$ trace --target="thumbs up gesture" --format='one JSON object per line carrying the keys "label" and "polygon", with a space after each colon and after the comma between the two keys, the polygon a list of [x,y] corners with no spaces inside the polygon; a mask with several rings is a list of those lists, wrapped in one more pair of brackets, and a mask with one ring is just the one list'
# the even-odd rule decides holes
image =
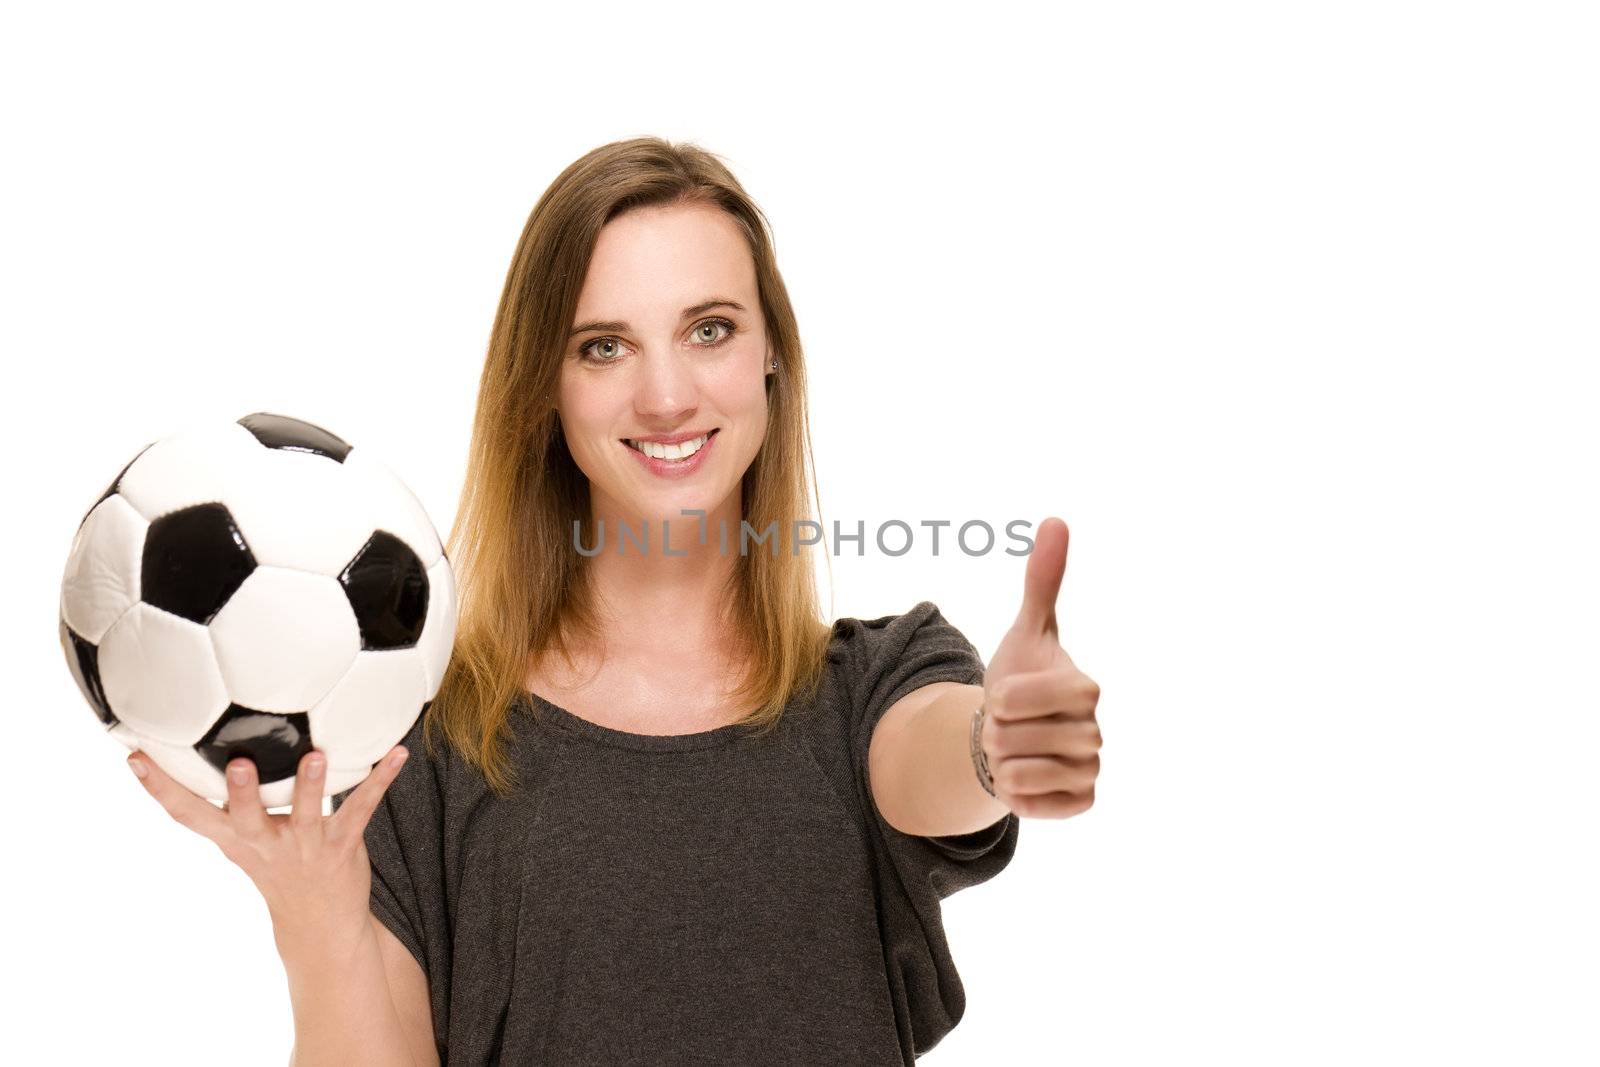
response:
{"label": "thumbs up gesture", "polygon": [[1019,614],[993,655],[984,674],[984,704],[974,731],[975,760],[988,763],[995,797],[1020,816],[1064,819],[1087,810],[1093,803],[1102,737],[1095,717],[1100,686],[1078,669],[1060,644],[1055,609],[1066,561],[1069,529],[1061,519],[1049,517],[1041,525],[1026,567],[1023,600]]}

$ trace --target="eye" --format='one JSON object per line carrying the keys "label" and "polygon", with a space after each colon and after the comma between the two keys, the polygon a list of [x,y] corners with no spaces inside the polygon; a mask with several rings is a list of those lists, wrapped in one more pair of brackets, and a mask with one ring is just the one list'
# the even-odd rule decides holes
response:
{"label": "eye", "polygon": [[[721,318],[707,319],[696,326],[694,333],[708,347],[720,344],[728,339],[736,332],[737,328],[731,321]],[[707,337],[701,331],[714,330],[720,326],[725,331],[721,336]]]}
{"label": "eye", "polygon": [[[619,361],[621,344],[617,337],[601,336],[590,340],[578,347],[579,358],[594,365],[608,365]],[[717,347],[731,338],[738,329],[734,323],[724,318],[713,318],[702,321],[694,327],[693,336],[698,339],[699,346],[708,348]],[[720,327],[720,336],[715,334]]]}
{"label": "eye", "polygon": [[[616,352],[620,345],[616,338],[608,337],[598,337],[584,343],[578,347],[579,356],[586,361],[598,364],[608,364],[614,362],[619,358]],[[611,354],[603,356],[597,354],[597,349],[602,345],[608,345],[613,350]]]}

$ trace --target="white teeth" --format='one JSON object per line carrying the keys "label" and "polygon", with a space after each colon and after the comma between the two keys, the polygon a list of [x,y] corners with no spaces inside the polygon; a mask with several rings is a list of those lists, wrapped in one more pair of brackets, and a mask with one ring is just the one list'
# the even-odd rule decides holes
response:
{"label": "white teeth", "polygon": [[652,442],[640,442],[628,438],[627,444],[653,458],[669,460],[677,460],[687,458],[695,454],[709,438],[710,434],[706,433],[697,438],[677,444],[665,445]]}

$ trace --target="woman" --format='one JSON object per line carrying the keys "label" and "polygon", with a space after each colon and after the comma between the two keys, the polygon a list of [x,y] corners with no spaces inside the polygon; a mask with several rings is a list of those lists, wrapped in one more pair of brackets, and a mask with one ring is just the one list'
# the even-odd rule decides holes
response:
{"label": "woman", "polygon": [[[910,1063],[960,1021],[965,999],[940,923],[940,898],[996,875],[1015,853],[1019,813],[1061,818],[1088,807],[1098,766],[1093,687],[1056,643],[1053,607],[1066,552],[1064,524],[1048,520],[1029,566],[1024,610],[986,673],[974,646],[926,600],[901,615],[823,623],[797,520],[806,518],[809,443],[800,338],[762,215],[715,155],[647,137],[602,146],[567,167],[533,209],[507,277],[481,381],[466,489],[450,543],[462,598],[455,649],[441,690],[397,749],[323,818],[316,752],[303,761],[290,816],[264,814],[249,760],[238,760],[226,814],[182,791],[146,760],[145,784],[175,815],[214,839],[265,893],[297,1018],[295,1063]],[[740,543],[744,528],[769,540]]]}

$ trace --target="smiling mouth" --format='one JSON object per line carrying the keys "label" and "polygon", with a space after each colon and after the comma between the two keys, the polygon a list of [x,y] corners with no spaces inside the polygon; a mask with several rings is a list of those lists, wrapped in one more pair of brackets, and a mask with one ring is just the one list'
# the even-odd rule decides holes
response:
{"label": "smiling mouth", "polygon": [[667,462],[684,461],[693,457],[721,428],[716,428],[698,437],[678,444],[664,445],[651,442],[640,442],[633,439],[621,439],[625,445],[651,458]]}

